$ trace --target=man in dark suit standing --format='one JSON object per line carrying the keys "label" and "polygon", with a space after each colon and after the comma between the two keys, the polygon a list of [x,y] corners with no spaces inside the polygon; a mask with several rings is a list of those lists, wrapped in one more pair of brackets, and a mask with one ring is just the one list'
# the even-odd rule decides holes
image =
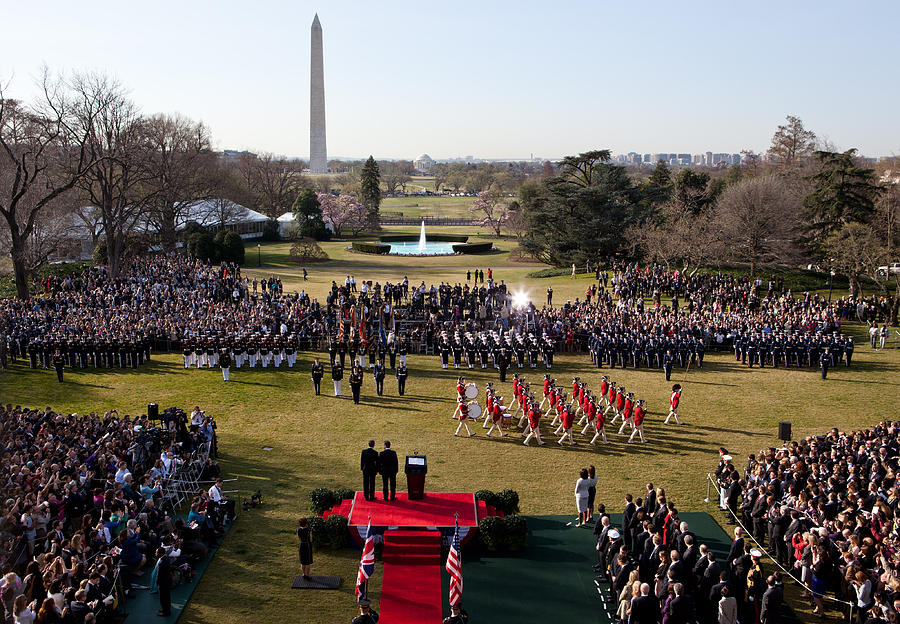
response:
{"label": "man in dark suit standing", "polygon": [[736,527],[734,531],[735,539],[732,544],[729,554],[726,560],[726,567],[730,569],[734,560],[740,557],[744,554],[744,546],[743,531],[740,527]]}
{"label": "man in dark suit standing", "polygon": [[396,477],[398,470],[398,458],[396,452],[392,450],[390,441],[384,440],[384,450],[379,454],[378,459],[379,469],[381,473],[383,482],[383,500],[395,500],[396,482]]}
{"label": "man in dark suit standing", "polygon": [[360,465],[363,474],[364,488],[364,499],[368,501],[375,500],[375,478],[378,472],[378,463],[379,457],[378,452],[374,449],[375,441],[370,439],[367,448],[362,451]]}
{"label": "man in dark suit standing", "polygon": [[156,556],[160,560],[157,569],[157,582],[159,593],[160,609],[156,614],[161,617],[168,617],[171,613],[171,587],[172,583],[171,566],[171,562],[164,548],[159,548],[156,552]]}
{"label": "man in dark suit standing", "polygon": [[630,618],[630,624],[656,624],[660,619],[660,613],[659,604],[655,596],[650,596],[650,585],[644,582],[640,588],[640,596],[633,599],[632,610]]}
{"label": "man in dark suit standing", "polygon": [[631,494],[626,494],[626,504],[622,516],[622,536],[623,534],[625,544],[631,552],[633,546],[632,542],[634,523],[636,511],[636,507]]}
{"label": "man in dark suit standing", "polygon": [[783,600],[783,590],[777,583],[775,576],[769,576],[767,579],[767,588],[762,598],[761,604],[760,619],[760,624],[778,624],[780,621],[781,605]]}

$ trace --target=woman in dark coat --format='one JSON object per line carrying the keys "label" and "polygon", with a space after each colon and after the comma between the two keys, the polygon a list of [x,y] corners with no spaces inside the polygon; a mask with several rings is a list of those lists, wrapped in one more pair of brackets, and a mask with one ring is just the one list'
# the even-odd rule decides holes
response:
{"label": "woman in dark coat", "polygon": [[303,579],[309,579],[310,567],[313,561],[312,553],[311,532],[307,518],[304,517],[299,520],[298,524],[297,535],[299,543],[299,557]]}

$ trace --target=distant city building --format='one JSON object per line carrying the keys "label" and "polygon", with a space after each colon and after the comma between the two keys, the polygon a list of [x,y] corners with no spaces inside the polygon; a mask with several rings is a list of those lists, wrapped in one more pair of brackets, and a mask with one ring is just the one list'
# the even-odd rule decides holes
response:
{"label": "distant city building", "polygon": [[414,160],[414,167],[418,172],[425,173],[430,171],[436,162],[427,154],[422,154]]}

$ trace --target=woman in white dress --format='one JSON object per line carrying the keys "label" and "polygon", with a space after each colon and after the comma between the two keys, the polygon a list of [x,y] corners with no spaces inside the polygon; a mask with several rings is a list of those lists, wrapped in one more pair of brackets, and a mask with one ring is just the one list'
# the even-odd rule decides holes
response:
{"label": "woman in white dress", "polygon": [[582,526],[586,523],[588,515],[588,509],[589,489],[591,485],[591,481],[589,478],[588,471],[586,468],[581,470],[580,477],[577,481],[575,487],[575,496],[578,513],[578,523],[576,526]]}

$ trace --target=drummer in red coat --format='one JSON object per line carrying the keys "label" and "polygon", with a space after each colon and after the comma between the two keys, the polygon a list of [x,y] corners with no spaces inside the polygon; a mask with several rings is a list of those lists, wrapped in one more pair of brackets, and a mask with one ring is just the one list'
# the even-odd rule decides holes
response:
{"label": "drummer in red coat", "polygon": [[626,395],[624,386],[620,386],[617,390],[615,397],[614,408],[614,415],[610,422],[614,424],[618,418],[624,418],[624,413],[625,397]]}
{"label": "drummer in red coat", "polygon": [[634,413],[634,428],[628,441],[630,444],[637,433],[638,434],[642,443],[646,441],[643,430],[643,424],[646,413],[643,400],[638,400],[635,406]]}
{"label": "drummer in red coat", "polygon": [[543,382],[543,399],[540,406],[543,409],[546,402],[548,402],[553,384],[549,374],[545,374]]}
{"label": "drummer in red coat", "polygon": [[598,409],[596,410],[595,429],[596,433],[595,434],[590,442],[593,446],[598,438],[602,438],[604,444],[608,443],[605,431],[605,421],[606,419],[605,412]]}
{"label": "drummer in red coat", "polygon": [[465,397],[463,396],[459,398],[459,424],[454,435],[457,437],[464,426],[469,436],[470,437],[475,435],[468,426],[468,406],[465,401]]}
{"label": "drummer in red coat", "polygon": [[588,402],[585,411],[585,413],[587,420],[581,433],[585,435],[589,428],[595,427],[595,422],[598,409],[597,402],[599,401],[595,398],[590,398]]}
{"label": "drummer in red coat", "polygon": [[529,429],[530,430],[523,443],[523,444],[527,446],[532,438],[536,438],[539,446],[546,444],[542,442],[539,429],[539,423],[541,416],[541,412],[540,407],[535,403],[533,401],[528,410]]}
{"label": "drummer in red coat", "polygon": [[456,388],[458,397],[457,395],[458,404],[456,409],[453,414],[452,418],[455,419],[460,415],[461,408],[460,407],[464,402],[466,398],[465,395],[465,381],[463,377],[459,377]]}
{"label": "drummer in red coat", "polygon": [[670,396],[670,411],[663,424],[669,424],[669,419],[674,418],[676,424],[682,424],[679,418],[678,411],[678,406],[682,392],[682,388],[680,384],[674,384],[672,388],[672,392]]}

